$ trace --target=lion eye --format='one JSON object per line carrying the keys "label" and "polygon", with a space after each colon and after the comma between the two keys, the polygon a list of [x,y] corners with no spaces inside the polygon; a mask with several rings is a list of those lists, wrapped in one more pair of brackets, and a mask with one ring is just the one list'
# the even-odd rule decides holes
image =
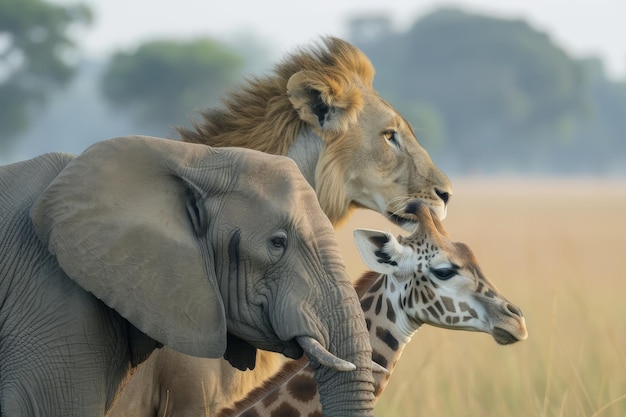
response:
{"label": "lion eye", "polygon": [[399,144],[397,136],[397,132],[393,130],[386,130],[383,134],[384,139],[389,143],[397,147]]}

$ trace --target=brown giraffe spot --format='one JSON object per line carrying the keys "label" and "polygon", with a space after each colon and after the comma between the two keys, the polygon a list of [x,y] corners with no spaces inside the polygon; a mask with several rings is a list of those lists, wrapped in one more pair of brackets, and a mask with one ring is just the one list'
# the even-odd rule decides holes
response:
{"label": "brown giraffe spot", "polygon": [[478,315],[475,309],[471,308],[467,302],[460,302],[459,305],[459,307],[462,312],[465,311],[469,313],[473,318],[478,318]]}
{"label": "brown giraffe spot", "polygon": [[386,368],[388,363],[387,359],[381,354],[375,350],[373,350],[372,355],[372,360],[382,366]]}
{"label": "brown giraffe spot", "polygon": [[241,417],[260,417],[260,414],[254,409],[248,409],[241,414]]}
{"label": "brown giraffe spot", "polygon": [[291,395],[296,399],[302,402],[308,402],[312,400],[315,396],[317,392],[316,382],[312,378],[300,375],[296,375],[289,381],[286,388]]}
{"label": "brown giraffe spot", "polygon": [[444,310],[442,306],[440,301],[438,300],[434,303],[435,309],[436,307],[440,315],[442,315],[444,314]]}
{"label": "brown giraffe spot", "polygon": [[425,288],[425,289],[428,296],[428,299],[432,300],[435,296],[434,292],[428,287]]}
{"label": "brown giraffe spot", "polygon": [[497,294],[497,293],[490,289],[488,289],[488,290],[484,292],[484,295],[491,298],[495,298]]}
{"label": "brown giraffe spot", "polygon": [[367,297],[361,301],[361,306],[363,311],[365,312],[370,310],[374,297],[375,296],[369,296],[371,297]]}
{"label": "brown giraffe spot", "polygon": [[282,404],[270,413],[270,417],[301,417],[300,413],[297,409],[285,402],[282,403]]}
{"label": "brown giraffe spot", "polygon": [[390,331],[381,327],[376,327],[376,335],[378,339],[385,343],[388,347],[394,351],[398,350],[399,344],[398,340],[390,333]]}
{"label": "brown giraffe spot", "polygon": [[382,294],[378,296],[377,302],[375,308],[375,314],[377,315],[380,313],[382,305]]}
{"label": "brown giraffe spot", "polygon": [[433,307],[434,306],[429,306],[427,309],[430,314],[435,318],[433,319],[438,319],[439,317],[439,315]]}
{"label": "brown giraffe spot", "polygon": [[[387,306],[387,310],[386,315],[387,313],[387,318],[391,323],[395,323],[396,321],[396,315],[392,305],[392,303],[390,299],[387,299],[386,302]],[[370,329],[369,325],[368,327],[368,331]]]}
{"label": "brown giraffe spot", "polygon": [[443,296],[442,295],[441,299],[446,309],[451,312],[455,313],[457,311],[456,310],[453,299],[449,297]]}

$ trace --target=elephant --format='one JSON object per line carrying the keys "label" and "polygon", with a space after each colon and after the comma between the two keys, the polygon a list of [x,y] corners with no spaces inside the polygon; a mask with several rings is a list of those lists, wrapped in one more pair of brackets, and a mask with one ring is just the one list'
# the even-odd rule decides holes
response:
{"label": "elephant", "polygon": [[340,255],[333,227],[319,206],[316,195],[292,160],[247,149],[219,148],[143,136],[126,136],[96,143],[77,156],[55,152],[0,168],[0,415],[5,417],[36,416],[104,416],[133,369],[163,345],[187,355],[210,358],[224,357],[239,367],[253,362],[258,348],[278,352],[292,359],[306,353],[314,362],[324,408],[328,415],[371,416],[374,399],[370,343],[362,312]]}

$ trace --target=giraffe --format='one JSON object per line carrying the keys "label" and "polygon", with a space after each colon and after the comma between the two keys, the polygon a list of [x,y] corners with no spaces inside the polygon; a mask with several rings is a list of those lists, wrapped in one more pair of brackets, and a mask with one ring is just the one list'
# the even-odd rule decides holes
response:
{"label": "giraffe", "polygon": [[[498,344],[507,345],[526,339],[528,335],[522,311],[499,294],[495,287],[483,274],[470,248],[465,244],[451,241],[439,219],[424,204],[414,201],[405,210],[416,217],[418,228],[410,237],[395,237],[389,233],[362,229],[355,230],[355,242],[364,261],[372,271],[366,272],[355,284],[365,316],[373,350],[372,359],[383,368],[374,373],[376,400],[380,397],[404,349],[418,329],[425,324],[451,329],[469,330],[489,333]],[[233,406],[220,411],[217,417],[323,417],[313,371],[316,364],[304,357],[284,365],[280,372]]]}

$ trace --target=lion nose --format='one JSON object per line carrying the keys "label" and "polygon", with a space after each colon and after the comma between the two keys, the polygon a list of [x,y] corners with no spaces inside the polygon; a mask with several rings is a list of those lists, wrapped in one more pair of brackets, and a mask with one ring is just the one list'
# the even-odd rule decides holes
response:
{"label": "lion nose", "polygon": [[517,316],[521,318],[523,317],[523,315],[520,309],[517,307],[509,303],[506,303],[504,307],[506,310],[506,311],[515,316]]}
{"label": "lion nose", "polygon": [[441,191],[440,189],[436,188],[435,187],[435,192],[438,197],[445,203],[443,204],[447,204],[450,198],[450,193],[446,191]]}

